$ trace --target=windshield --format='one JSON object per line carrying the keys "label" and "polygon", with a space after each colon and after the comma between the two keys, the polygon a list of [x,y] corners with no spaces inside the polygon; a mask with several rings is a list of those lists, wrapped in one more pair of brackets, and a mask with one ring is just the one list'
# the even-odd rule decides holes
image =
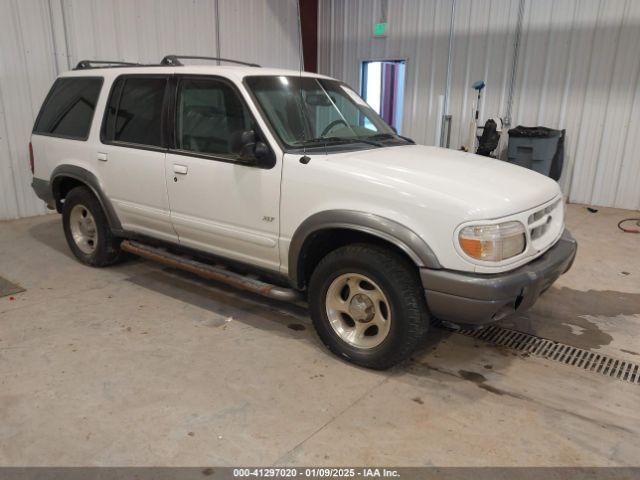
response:
{"label": "windshield", "polygon": [[254,76],[246,78],[246,83],[254,95],[275,131],[283,143],[290,147],[302,147],[332,144],[362,143],[364,147],[368,145],[382,146],[385,141],[408,143],[398,135],[378,115],[374,110],[351,89],[338,81],[298,76]]}

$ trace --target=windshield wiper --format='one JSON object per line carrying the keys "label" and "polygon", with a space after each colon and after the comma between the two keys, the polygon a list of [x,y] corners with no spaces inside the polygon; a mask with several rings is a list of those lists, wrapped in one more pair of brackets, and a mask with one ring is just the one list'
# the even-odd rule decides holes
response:
{"label": "windshield wiper", "polygon": [[318,137],[316,138],[300,141],[301,145],[318,144],[322,145],[331,143],[338,144],[363,143],[379,147],[385,146],[379,142],[359,137],[354,137],[350,138],[344,137]]}
{"label": "windshield wiper", "polygon": [[401,139],[409,143],[414,144],[416,142],[412,139],[398,134],[392,133],[378,133],[367,137],[368,139],[383,140],[387,139],[391,140],[396,139]]}

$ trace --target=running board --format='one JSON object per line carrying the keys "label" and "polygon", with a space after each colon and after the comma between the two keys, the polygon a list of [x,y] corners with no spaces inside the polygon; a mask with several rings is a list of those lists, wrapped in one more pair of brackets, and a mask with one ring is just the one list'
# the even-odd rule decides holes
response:
{"label": "running board", "polygon": [[123,240],[120,246],[122,250],[163,264],[168,266],[187,271],[204,278],[224,283],[237,288],[248,291],[270,298],[278,300],[292,302],[300,299],[299,293],[293,289],[277,286],[257,279],[232,272],[220,266],[212,265],[171,253],[164,249],[150,246],[132,240]]}

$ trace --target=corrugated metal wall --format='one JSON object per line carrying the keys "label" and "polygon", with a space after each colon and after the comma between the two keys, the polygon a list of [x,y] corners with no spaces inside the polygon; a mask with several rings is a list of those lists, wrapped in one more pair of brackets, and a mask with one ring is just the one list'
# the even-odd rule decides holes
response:
{"label": "corrugated metal wall", "polygon": [[28,166],[27,144],[33,122],[43,98],[58,73],[70,69],[82,58],[158,62],[164,55],[172,53],[226,57],[257,62],[262,65],[297,69],[299,65],[297,11],[296,0],[0,0],[0,220],[45,213],[45,208],[30,189],[31,176]]}
{"label": "corrugated metal wall", "polygon": [[319,3],[318,59],[320,72],[344,80],[359,92],[360,74],[360,63],[366,59],[407,59],[403,133],[427,144],[434,144],[436,136],[436,119],[438,115],[438,96],[445,93],[451,0],[403,0],[399,2],[391,2],[387,16],[389,31],[387,38],[372,38],[372,26],[382,17],[384,2],[377,0],[332,1],[326,0]]}
{"label": "corrugated metal wall", "polygon": [[[640,2],[636,0],[525,0],[521,41],[512,113],[513,124],[538,125],[567,129],[566,166],[560,183],[571,201],[640,210],[640,70]],[[361,61],[367,59],[408,59],[403,125],[404,133],[425,144],[437,144],[438,97],[445,94],[452,0],[326,0],[320,3],[319,22],[319,70],[342,79],[359,89]],[[482,103],[481,119],[505,115],[506,111],[518,14],[519,0],[455,0],[449,112],[453,116],[451,142],[453,149],[465,143],[471,114],[471,102],[475,93],[469,85],[482,78],[487,84]],[[387,38],[372,38],[372,25],[386,16],[389,26]]]}
{"label": "corrugated metal wall", "polygon": [[55,74],[56,68],[51,46],[52,34],[49,5],[44,1],[32,2],[3,0],[1,4],[0,27],[0,219],[13,218],[43,213],[45,209],[40,200],[30,191],[31,173],[28,166],[28,154],[27,145],[34,119],[44,95],[50,86]]}

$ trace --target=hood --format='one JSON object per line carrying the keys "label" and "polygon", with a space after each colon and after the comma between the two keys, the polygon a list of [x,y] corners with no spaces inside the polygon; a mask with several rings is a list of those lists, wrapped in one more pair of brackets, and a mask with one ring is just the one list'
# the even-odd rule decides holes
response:
{"label": "hood", "polygon": [[438,203],[445,201],[456,204],[465,211],[467,219],[486,219],[497,218],[527,210],[546,202],[560,194],[559,185],[553,180],[534,171],[503,161],[455,150],[418,145],[401,146],[354,151],[331,155],[324,157],[338,169],[345,169],[371,180],[375,180],[378,185],[395,189],[401,195],[415,198],[420,202],[434,200]]}

